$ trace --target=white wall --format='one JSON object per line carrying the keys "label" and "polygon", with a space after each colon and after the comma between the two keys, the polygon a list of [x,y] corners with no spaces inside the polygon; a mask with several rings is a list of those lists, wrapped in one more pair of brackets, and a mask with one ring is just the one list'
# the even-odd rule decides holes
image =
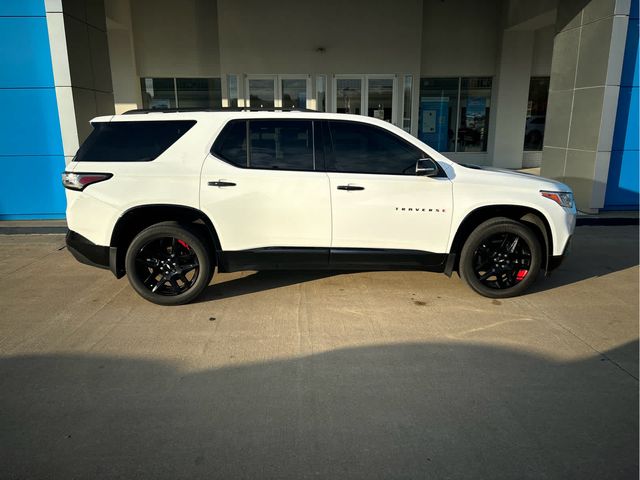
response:
{"label": "white wall", "polygon": [[500,31],[501,9],[501,2],[497,0],[460,0],[454,1],[424,0],[422,34],[421,71],[422,76],[491,76],[495,74]]}
{"label": "white wall", "polygon": [[119,114],[132,109],[140,108],[142,104],[140,87],[136,66],[131,15],[131,6],[129,0],[109,0],[105,5],[105,9],[111,69],[115,107],[115,113]]}
{"label": "white wall", "polygon": [[[255,74],[342,73],[376,73],[417,72],[419,68],[422,0],[399,0],[383,2],[372,2],[364,0],[324,0],[318,3],[296,0],[282,0],[270,2],[258,0],[218,0],[219,32],[222,72]],[[316,51],[320,47],[326,49],[323,53]]]}
{"label": "white wall", "polygon": [[555,25],[550,25],[535,31],[533,57],[532,61],[531,74],[533,76],[550,76],[551,72],[551,62],[553,50],[553,43],[555,35]]}
{"label": "white wall", "polygon": [[135,57],[139,77],[211,77],[220,75],[220,60],[218,40],[218,20],[215,0],[132,0],[131,5],[132,23],[134,35]]}

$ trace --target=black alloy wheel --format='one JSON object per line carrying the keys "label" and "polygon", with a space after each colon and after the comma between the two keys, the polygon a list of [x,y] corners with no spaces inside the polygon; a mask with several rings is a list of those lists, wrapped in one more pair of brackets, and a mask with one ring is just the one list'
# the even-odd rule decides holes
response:
{"label": "black alloy wheel", "polygon": [[528,275],[531,264],[531,250],[523,238],[513,233],[503,232],[491,236],[484,240],[474,253],[473,269],[478,280],[488,287],[495,289],[505,289],[513,287]]}
{"label": "black alloy wheel", "polygon": [[159,237],[151,240],[140,248],[136,255],[136,275],[151,292],[159,295],[172,296],[183,293],[195,284],[200,270],[198,259],[194,251],[184,240],[174,237]]}
{"label": "black alloy wheel", "polygon": [[526,225],[517,221],[502,217],[497,217],[480,224],[469,236],[462,249],[460,256],[459,268],[460,276],[478,293],[489,298],[504,298],[520,295],[534,283],[539,273],[542,260],[542,247],[536,234]]}
{"label": "black alloy wheel", "polygon": [[125,262],[127,274],[131,285],[142,297],[154,303],[165,305],[178,305],[188,303],[197,297],[208,286],[213,274],[212,255],[206,242],[194,228],[174,222],[163,222],[151,226],[142,231],[133,239],[127,251]]}

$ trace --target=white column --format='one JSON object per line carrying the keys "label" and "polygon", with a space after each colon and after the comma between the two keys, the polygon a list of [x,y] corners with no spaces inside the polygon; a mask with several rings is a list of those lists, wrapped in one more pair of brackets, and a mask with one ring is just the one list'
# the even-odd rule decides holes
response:
{"label": "white column", "polygon": [[515,169],[522,168],[522,162],[524,138],[534,41],[534,32],[529,30],[505,30],[502,37],[501,50],[497,74],[494,80],[496,83],[492,100],[492,113],[493,119],[488,146],[488,156],[493,166]]}

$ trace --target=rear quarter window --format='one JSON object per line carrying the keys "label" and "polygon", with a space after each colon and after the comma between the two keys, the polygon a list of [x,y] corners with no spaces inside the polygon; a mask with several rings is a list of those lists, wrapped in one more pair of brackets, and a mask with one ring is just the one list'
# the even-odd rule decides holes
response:
{"label": "rear quarter window", "polygon": [[196,122],[192,120],[180,120],[166,121],[157,121],[100,122],[93,124],[94,129],[82,145],[76,154],[75,161],[136,162],[152,161],[160,155],[186,133]]}

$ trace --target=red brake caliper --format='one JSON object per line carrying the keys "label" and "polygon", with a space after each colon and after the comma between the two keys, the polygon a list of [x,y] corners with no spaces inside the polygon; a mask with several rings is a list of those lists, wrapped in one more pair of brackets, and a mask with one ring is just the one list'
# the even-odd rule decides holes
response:
{"label": "red brake caliper", "polygon": [[524,279],[527,274],[528,274],[528,270],[524,269],[522,269],[517,272],[516,280],[518,281],[518,282]]}
{"label": "red brake caliper", "polygon": [[188,250],[190,250],[190,248],[187,243],[182,240],[178,239],[178,243]]}

